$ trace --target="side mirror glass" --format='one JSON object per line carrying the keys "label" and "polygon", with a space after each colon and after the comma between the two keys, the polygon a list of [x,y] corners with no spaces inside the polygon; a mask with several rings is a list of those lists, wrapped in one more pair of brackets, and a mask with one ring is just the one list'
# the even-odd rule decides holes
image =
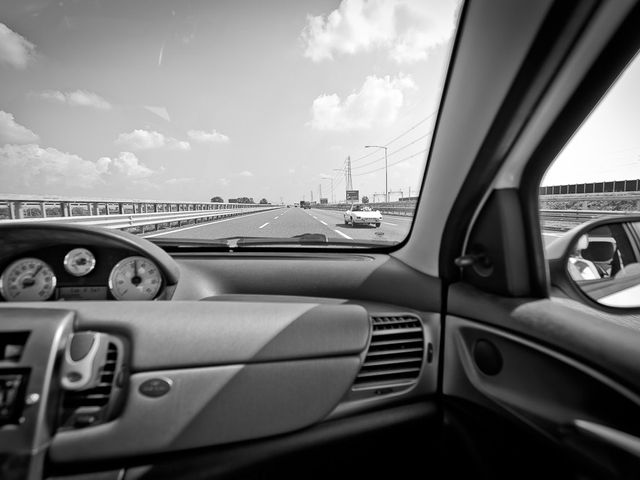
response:
{"label": "side mirror glass", "polygon": [[[556,256],[555,262],[557,266],[555,276],[564,276],[567,282],[598,303],[609,307],[630,308],[640,307],[640,217],[624,217],[613,219],[592,221],[569,232],[548,246],[547,252],[551,254],[550,261]],[[562,285],[562,281],[555,283]]]}

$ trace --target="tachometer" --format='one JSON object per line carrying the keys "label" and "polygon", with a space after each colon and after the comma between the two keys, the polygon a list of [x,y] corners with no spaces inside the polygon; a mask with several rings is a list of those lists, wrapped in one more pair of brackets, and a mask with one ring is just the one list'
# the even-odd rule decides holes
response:
{"label": "tachometer", "polygon": [[149,300],[154,299],[160,289],[162,282],[162,277],[158,268],[155,263],[145,257],[137,256],[132,256],[124,259],[117,263],[113,268],[110,274],[108,282],[111,293],[117,300]]}
{"label": "tachometer", "polygon": [[55,290],[56,282],[56,277],[49,265],[40,259],[27,257],[15,261],[6,268],[0,277],[0,293],[6,301],[41,301],[49,299]]}
{"label": "tachometer", "polygon": [[66,271],[72,275],[78,277],[87,275],[93,270],[96,264],[95,256],[88,250],[84,248],[75,248],[68,252],[64,258],[63,264]]}

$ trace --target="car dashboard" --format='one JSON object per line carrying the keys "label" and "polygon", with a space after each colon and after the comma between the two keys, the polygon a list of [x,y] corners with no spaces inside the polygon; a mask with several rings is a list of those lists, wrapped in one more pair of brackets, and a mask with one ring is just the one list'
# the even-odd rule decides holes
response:
{"label": "car dashboard", "polygon": [[[25,478],[43,467],[51,478],[107,466],[117,470],[144,457],[162,477],[171,466],[163,454],[249,443],[254,447],[264,440],[354,418],[367,412],[413,404],[421,418],[436,407],[429,401],[436,393],[439,335],[438,284],[384,253],[306,252],[166,252],[150,242],[126,233],[66,225],[30,225],[2,228],[1,268],[5,271],[17,262],[42,260],[56,277],[54,292],[47,301],[1,301],[0,384],[5,398],[12,398],[0,419],[0,444],[5,465],[23,462]],[[158,268],[161,284],[158,294],[148,300],[118,301],[111,288],[114,269],[133,258],[141,263],[125,267],[126,280],[131,282],[135,269]],[[67,268],[69,253],[82,248],[95,256],[95,266],[87,275],[75,276]],[[428,288],[435,294],[421,297],[409,293]]]}

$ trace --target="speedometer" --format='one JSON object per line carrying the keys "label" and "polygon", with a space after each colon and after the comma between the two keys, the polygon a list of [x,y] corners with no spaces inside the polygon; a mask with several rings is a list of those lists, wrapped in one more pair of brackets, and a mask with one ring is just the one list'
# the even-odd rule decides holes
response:
{"label": "speedometer", "polygon": [[110,291],[115,299],[119,300],[151,300],[155,298],[162,284],[162,276],[157,266],[150,260],[141,256],[132,256],[124,259],[117,263],[111,271],[108,282]]}
{"label": "speedometer", "polygon": [[27,257],[15,261],[6,268],[0,277],[0,292],[5,300],[10,301],[41,301],[49,299],[53,293],[56,285],[56,278],[49,265],[40,259]]}

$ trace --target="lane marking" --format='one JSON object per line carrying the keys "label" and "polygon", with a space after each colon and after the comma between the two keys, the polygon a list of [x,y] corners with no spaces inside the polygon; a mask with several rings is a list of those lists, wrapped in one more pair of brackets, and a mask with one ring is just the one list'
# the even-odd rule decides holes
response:
{"label": "lane marking", "polygon": [[382,223],[393,226],[397,226],[398,225],[393,223],[387,222],[382,222]]}
{"label": "lane marking", "polygon": [[349,236],[338,230],[334,229],[334,231],[342,236],[347,239],[352,240],[353,240],[353,238]]}
{"label": "lane marking", "polygon": [[261,229],[268,225],[269,223],[270,222],[266,222],[266,223],[259,227],[257,228]]}
{"label": "lane marking", "polygon": [[208,226],[210,225],[238,219],[242,218],[246,218],[255,215],[266,213],[269,211],[265,212],[259,212],[228,218],[217,220],[196,225],[189,226],[176,229],[170,229],[166,231],[155,233],[148,235],[142,235],[142,238],[150,238],[179,232],[196,228]]}
{"label": "lane marking", "polygon": [[274,220],[279,218],[279,216],[276,216],[275,218],[274,216]]}
{"label": "lane marking", "polygon": [[321,223],[326,226],[327,226],[329,225],[325,222],[321,220],[320,219],[320,223]]}

